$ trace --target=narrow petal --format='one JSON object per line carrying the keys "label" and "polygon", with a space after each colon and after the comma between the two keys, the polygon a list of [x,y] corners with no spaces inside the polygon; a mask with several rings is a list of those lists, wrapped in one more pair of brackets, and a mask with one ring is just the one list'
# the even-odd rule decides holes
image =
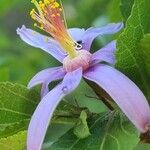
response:
{"label": "narrow petal", "polygon": [[90,50],[90,48],[94,39],[98,36],[101,36],[109,34],[113,34],[119,32],[123,27],[123,23],[112,23],[110,24],[109,24],[103,27],[97,28],[92,27],[86,30],[84,36],[82,40],[83,42],[83,49],[88,50]]}
{"label": "narrow petal", "polygon": [[142,132],[146,132],[147,130],[147,128],[150,124],[150,108],[148,103],[145,97],[139,88],[128,78],[120,72],[113,68],[107,65],[98,65],[88,70],[84,75],[84,77],[96,83],[108,93],[118,105],[126,115],[137,128]]}
{"label": "narrow petal", "polygon": [[44,96],[49,92],[48,87],[49,83],[56,80],[62,79],[65,75],[66,73],[62,67],[53,67],[55,68],[51,68],[43,70],[35,75],[30,81],[28,85],[29,90],[30,89],[35,86],[39,84],[42,84],[41,95],[42,98]]}
{"label": "narrow petal", "polygon": [[106,62],[110,64],[114,64],[115,62],[115,57],[114,53],[115,55],[116,45],[116,41],[113,41],[111,42],[104,47],[97,51],[92,55],[91,63],[92,65],[96,64],[100,62]]}
{"label": "narrow petal", "polygon": [[68,73],[67,73],[62,82],[62,83],[57,86],[46,95],[39,104],[34,113],[31,119],[31,121],[29,125],[27,137],[27,150],[41,150],[42,145],[49,123],[56,108],[59,103],[63,97],[73,91],[79,84],[82,77],[82,71],[83,70],[79,69],[72,72]]}
{"label": "narrow petal", "polygon": [[30,89],[35,86],[42,83],[46,82],[50,82],[54,80],[62,79],[64,77],[66,73],[63,68],[62,66],[59,67],[49,68],[41,71],[34,76],[30,81],[28,85],[29,90]]}
{"label": "narrow petal", "polygon": [[41,98],[43,98],[49,91],[49,83],[48,82],[44,82],[43,84],[42,82],[41,93]]}
{"label": "narrow petal", "polygon": [[49,37],[42,35],[37,32],[34,31],[30,29],[27,29],[23,24],[22,28],[18,28],[17,30],[17,34],[20,36],[23,41],[34,47],[39,48],[40,48],[46,52],[50,54],[54,57],[59,61],[62,62],[65,56],[65,53],[58,42]]}
{"label": "narrow petal", "polygon": [[82,41],[83,36],[85,32],[85,29],[75,28],[71,28],[69,29],[68,30],[68,31],[70,35],[76,42],[81,41]]}

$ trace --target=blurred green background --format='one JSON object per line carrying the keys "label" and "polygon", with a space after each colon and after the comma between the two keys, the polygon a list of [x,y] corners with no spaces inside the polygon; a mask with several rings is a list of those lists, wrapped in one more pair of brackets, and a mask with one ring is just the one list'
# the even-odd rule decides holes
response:
{"label": "blurred green background", "polygon": [[[16,29],[24,24],[28,27],[43,33],[33,26],[34,21],[30,18],[29,11],[34,7],[30,0],[11,0],[13,1],[6,0],[1,0],[0,11],[0,81],[8,81],[20,83],[26,85],[27,83],[34,74],[43,69],[48,67],[53,66],[59,65],[59,63],[49,55],[41,50],[32,47],[23,42],[16,33]],[[91,26],[101,26],[106,24],[110,22],[116,22],[121,21],[119,5],[119,0],[62,0],[65,10],[67,21],[68,27],[76,27],[87,28]],[[109,36],[101,39],[94,43],[93,49],[97,49],[107,42],[113,38]]]}

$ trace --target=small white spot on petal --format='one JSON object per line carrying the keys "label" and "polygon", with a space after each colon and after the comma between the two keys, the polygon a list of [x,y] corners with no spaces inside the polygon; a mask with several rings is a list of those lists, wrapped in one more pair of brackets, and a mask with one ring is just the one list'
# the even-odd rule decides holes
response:
{"label": "small white spot on petal", "polygon": [[76,49],[77,50],[81,50],[82,49],[82,45],[80,44],[76,44],[75,50]]}
{"label": "small white spot on petal", "polygon": [[63,93],[66,94],[68,93],[68,89],[67,86],[64,86],[62,89]]}
{"label": "small white spot on petal", "polygon": [[48,37],[45,37],[45,42],[48,43],[48,39],[49,41]]}
{"label": "small white spot on petal", "polygon": [[35,35],[37,33],[33,31],[32,34]]}

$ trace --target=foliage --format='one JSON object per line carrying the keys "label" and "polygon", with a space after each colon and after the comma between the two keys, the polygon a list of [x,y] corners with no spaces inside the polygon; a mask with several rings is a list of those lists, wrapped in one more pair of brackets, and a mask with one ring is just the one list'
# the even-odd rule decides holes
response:
{"label": "foliage", "polygon": [[122,116],[116,112],[112,112],[110,113],[106,113],[98,115],[97,115],[91,119],[90,126],[90,130],[91,134],[88,138],[82,139],[77,138],[72,132],[71,130],[64,135],[56,142],[50,146],[50,150],[56,150],[60,148],[60,146],[62,150],[73,150],[78,149],[83,150],[87,149],[90,150],[94,149],[95,150],[101,149],[99,150],[108,150],[112,149],[115,150],[122,149],[120,150],[132,149],[138,142],[138,133],[136,133],[133,127],[126,119],[124,120]]}
{"label": "foliage", "polygon": [[145,57],[141,57],[143,56],[142,52],[143,53],[141,49],[139,49],[138,44],[140,41],[144,36],[144,34],[148,32],[150,30],[146,27],[150,26],[150,22],[149,21],[147,22],[150,18],[149,14],[148,16],[147,14],[150,9],[149,0],[135,0],[131,13],[131,15],[127,21],[126,24],[126,26],[122,34],[119,36],[118,41],[118,50],[116,54],[117,60],[116,67],[127,75],[136,83],[141,87],[147,96],[148,97],[149,97],[150,91],[150,79],[147,73],[149,73],[148,72],[145,67],[144,61],[147,61]]}

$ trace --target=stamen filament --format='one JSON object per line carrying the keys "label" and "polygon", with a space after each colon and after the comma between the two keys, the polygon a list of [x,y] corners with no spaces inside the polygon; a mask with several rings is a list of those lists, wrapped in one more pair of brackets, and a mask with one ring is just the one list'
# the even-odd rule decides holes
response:
{"label": "stamen filament", "polygon": [[70,36],[67,31],[66,26],[66,21],[64,17],[64,13],[63,8],[61,3],[61,5],[55,0],[45,0],[37,2],[37,0],[32,0],[31,2],[35,5],[38,11],[38,14],[33,8],[32,11],[30,13],[31,17],[41,25],[37,25],[36,23],[36,26],[45,31],[49,33],[55,40],[59,42],[64,49],[65,52],[68,53],[69,57],[72,58],[76,57],[77,55],[77,53],[75,47],[77,44]]}

